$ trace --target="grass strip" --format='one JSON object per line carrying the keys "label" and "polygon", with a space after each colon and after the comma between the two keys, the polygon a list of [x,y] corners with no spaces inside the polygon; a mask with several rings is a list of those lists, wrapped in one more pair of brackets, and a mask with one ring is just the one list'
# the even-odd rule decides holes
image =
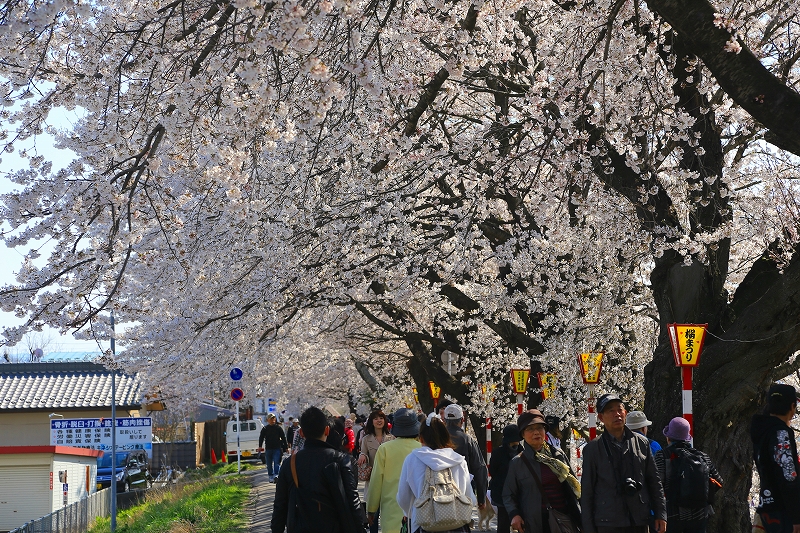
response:
{"label": "grass strip", "polygon": [[[163,491],[149,495],[144,503],[120,512],[117,519],[117,532],[122,533],[245,533],[248,520],[243,509],[251,489],[249,480],[232,476],[223,478],[215,477],[208,481],[184,485],[172,491]],[[110,531],[110,518],[99,519],[88,533],[104,533]]]}

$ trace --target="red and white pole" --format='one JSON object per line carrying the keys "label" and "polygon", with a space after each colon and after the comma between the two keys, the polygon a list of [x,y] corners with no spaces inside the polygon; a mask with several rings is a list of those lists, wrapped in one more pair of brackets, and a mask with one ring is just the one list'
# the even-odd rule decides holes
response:
{"label": "red and white pole", "polygon": [[682,393],[683,417],[689,422],[690,428],[690,444],[693,444],[693,428],[692,389],[693,367],[689,366],[682,366]]}
{"label": "red and white pole", "polygon": [[490,417],[486,417],[486,451],[487,453],[486,462],[488,466],[491,457],[492,451],[492,425]]}
{"label": "red and white pole", "polygon": [[595,389],[594,385],[589,384],[588,387],[589,394],[588,403],[588,421],[589,433],[590,441],[595,440],[597,432],[597,420],[595,410]]}
{"label": "red and white pole", "polygon": [[524,394],[517,394],[517,413],[518,415],[522,414],[523,410],[524,396]]}

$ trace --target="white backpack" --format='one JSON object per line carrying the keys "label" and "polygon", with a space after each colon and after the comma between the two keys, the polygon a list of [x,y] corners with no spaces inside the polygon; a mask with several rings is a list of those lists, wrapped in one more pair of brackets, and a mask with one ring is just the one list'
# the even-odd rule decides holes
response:
{"label": "white backpack", "polygon": [[459,488],[453,479],[451,468],[435,471],[426,465],[426,470],[422,492],[413,504],[416,509],[416,522],[424,530],[434,532],[449,531],[463,526],[472,520],[472,502]]}

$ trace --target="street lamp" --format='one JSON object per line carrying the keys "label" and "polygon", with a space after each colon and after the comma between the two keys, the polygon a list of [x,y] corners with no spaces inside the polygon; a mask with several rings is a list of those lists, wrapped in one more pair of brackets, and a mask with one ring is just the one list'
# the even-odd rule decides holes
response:
{"label": "street lamp", "polygon": [[56,413],[51,413],[47,416],[51,419],[56,418],[64,418],[64,415]]}

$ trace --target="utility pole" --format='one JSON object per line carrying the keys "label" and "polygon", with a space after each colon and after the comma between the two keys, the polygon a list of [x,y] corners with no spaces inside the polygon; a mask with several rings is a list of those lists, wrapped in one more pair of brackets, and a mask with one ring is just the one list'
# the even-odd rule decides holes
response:
{"label": "utility pole", "polygon": [[112,309],[110,318],[111,332],[112,376],[112,404],[111,408],[112,414],[112,471],[110,487],[111,489],[111,517],[110,529],[112,533],[116,531],[117,505],[117,491],[116,468],[116,386],[115,349],[115,329],[114,314]]}

